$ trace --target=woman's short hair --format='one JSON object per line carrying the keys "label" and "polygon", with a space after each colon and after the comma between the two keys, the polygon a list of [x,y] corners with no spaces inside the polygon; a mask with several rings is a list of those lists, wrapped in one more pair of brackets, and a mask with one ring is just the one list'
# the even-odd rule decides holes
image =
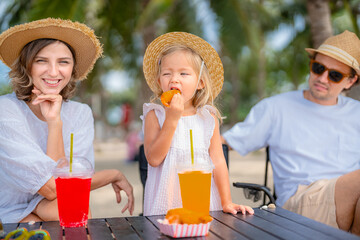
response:
{"label": "woman's short hair", "polygon": [[76,71],[76,65],[75,50],[68,44],[60,40],[54,39],[37,39],[26,44],[19,54],[19,56],[14,63],[9,74],[11,80],[11,84],[12,88],[16,95],[18,99],[30,102],[33,88],[33,80],[31,76],[31,69],[35,58],[40,51],[45,47],[55,42],[60,42],[66,45],[69,49],[71,51],[74,62],[73,72],[69,83],[63,88],[60,94],[65,101],[72,97],[74,95],[76,87],[76,83],[75,81],[77,76]]}

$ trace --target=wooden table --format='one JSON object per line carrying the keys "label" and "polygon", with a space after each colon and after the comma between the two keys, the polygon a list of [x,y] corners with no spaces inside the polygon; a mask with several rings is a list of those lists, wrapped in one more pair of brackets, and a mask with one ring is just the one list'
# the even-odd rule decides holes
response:
{"label": "wooden table", "polygon": [[[195,239],[289,239],[293,240],[300,239],[360,239],[360,237],[351,234],[331,227],[288,211],[278,207],[276,209],[268,210],[255,209],[255,216],[238,214],[235,216],[218,211],[212,212],[211,213],[215,220],[211,223],[210,231],[207,237],[200,237]],[[19,227],[25,227],[29,230],[41,228],[46,230],[50,233],[52,240],[89,240],[138,239],[169,239],[169,237],[161,234],[158,228],[158,223],[156,220],[164,216],[159,216],[145,217],[140,216],[136,217],[125,217],[98,219],[89,219],[87,227],[73,228],[63,228],[59,226],[59,222],[38,222],[33,225],[29,225],[25,223],[19,224],[4,224],[4,231],[9,232]]]}

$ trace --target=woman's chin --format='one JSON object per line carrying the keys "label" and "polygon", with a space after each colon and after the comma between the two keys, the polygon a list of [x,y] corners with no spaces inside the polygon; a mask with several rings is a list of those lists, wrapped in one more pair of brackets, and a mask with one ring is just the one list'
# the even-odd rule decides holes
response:
{"label": "woman's chin", "polygon": [[57,95],[61,92],[57,89],[44,89],[43,94],[50,95]]}

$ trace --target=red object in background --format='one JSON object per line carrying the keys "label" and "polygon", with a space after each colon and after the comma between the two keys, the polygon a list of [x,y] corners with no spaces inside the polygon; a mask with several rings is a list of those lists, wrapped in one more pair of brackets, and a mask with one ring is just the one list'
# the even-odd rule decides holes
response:
{"label": "red object in background", "polygon": [[130,104],[128,103],[126,103],[122,105],[122,111],[123,113],[121,123],[121,127],[122,125],[124,129],[127,130],[129,129],[129,126],[132,120],[132,108]]}

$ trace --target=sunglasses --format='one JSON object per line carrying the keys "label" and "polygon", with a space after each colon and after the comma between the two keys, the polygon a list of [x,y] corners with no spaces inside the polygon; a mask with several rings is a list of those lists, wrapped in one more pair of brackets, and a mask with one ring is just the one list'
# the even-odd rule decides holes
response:
{"label": "sunglasses", "polygon": [[7,234],[7,235],[5,238],[5,240],[51,240],[51,238],[49,234],[46,230],[42,230],[38,229],[39,230],[33,230],[29,232],[28,232],[26,228],[19,228]]}
{"label": "sunglasses", "polygon": [[310,66],[311,72],[315,73],[313,74],[321,75],[326,71],[328,71],[328,80],[329,80],[334,83],[340,83],[344,78],[349,77],[352,75],[350,74],[346,74],[334,69],[330,69],[325,66],[322,64],[312,59],[310,62]]}

